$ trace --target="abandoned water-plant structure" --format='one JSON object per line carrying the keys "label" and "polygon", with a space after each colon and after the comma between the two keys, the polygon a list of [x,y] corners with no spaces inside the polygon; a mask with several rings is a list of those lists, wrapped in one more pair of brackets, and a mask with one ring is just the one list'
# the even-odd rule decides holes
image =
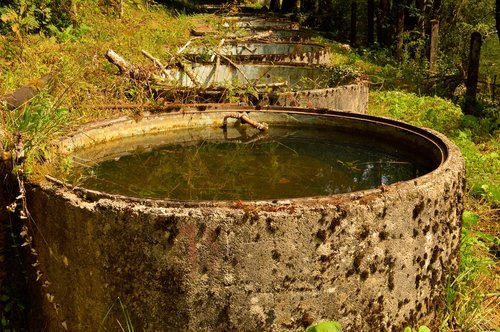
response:
{"label": "abandoned water-plant structure", "polygon": [[[333,88],[328,85],[328,69],[264,64],[235,64],[227,62],[205,68],[201,63],[169,72],[177,87],[191,88],[192,74],[205,86],[218,81],[213,78],[220,74],[221,82],[252,81],[248,88],[256,89],[259,102],[266,93],[269,102],[252,107],[205,106],[201,107],[179,106],[171,113],[144,113],[139,117],[120,117],[84,125],[61,141],[60,152],[65,159],[50,165],[55,168],[80,161],[88,153],[87,162],[116,159],[171,142],[227,141],[252,144],[267,136],[240,120],[222,129],[228,115],[243,112],[259,124],[267,123],[269,129],[287,127],[306,132],[316,128],[362,136],[374,141],[399,142],[394,148],[406,156],[425,156],[414,161],[423,165],[415,175],[395,183],[380,181],[380,185],[353,191],[289,197],[220,199],[190,199],[149,197],[91,189],[77,182],[73,185],[60,173],[26,182],[26,203],[39,231],[32,238],[38,256],[37,261],[52,284],[50,294],[41,289],[30,290],[39,309],[31,318],[31,326],[56,331],[63,327],[72,331],[98,330],[109,323],[102,318],[116,298],[123,299],[135,328],[151,331],[172,331],[176,330],[301,331],[314,320],[337,319],[346,330],[395,330],[404,326],[431,323],[440,305],[441,290],[457,267],[464,185],[464,165],[458,149],[441,134],[394,121],[365,115],[368,87],[362,82]],[[266,91],[267,87],[284,83],[299,89],[287,91]],[[338,165],[352,171],[358,167],[355,160],[338,161]],[[279,177],[276,184],[287,185],[288,178]],[[310,148],[315,149],[313,134]]]}
{"label": "abandoned water-plant structure", "polygon": [[[402,151],[424,151],[425,161],[430,167],[427,173],[414,179],[376,188],[343,194],[285,199],[229,201],[166,200],[131,197],[70,186],[54,178],[30,183],[27,194],[31,213],[45,238],[34,238],[36,244],[46,240],[47,246],[40,245],[39,259],[51,280],[71,330],[83,331],[97,329],[108,304],[118,296],[124,299],[136,326],[148,330],[186,330],[299,331],[303,329],[302,317],[306,315],[316,320],[336,317],[347,330],[365,330],[376,324],[386,331],[408,324],[427,323],[435,318],[442,287],[457,266],[464,178],[463,161],[457,149],[442,135],[394,121],[358,114],[295,109],[256,111],[248,108],[253,119],[274,126],[320,126],[379,139],[397,140]],[[134,137],[147,146],[144,135],[162,134],[175,140],[197,141],[217,134],[223,139],[223,129],[218,129],[227,113],[239,110],[227,109],[199,111],[186,109],[181,112],[148,115],[139,121],[125,117],[89,124],[62,142],[62,148],[68,152],[107,143],[100,148],[106,156],[106,145],[119,147],[121,138]],[[181,127],[189,130],[180,138],[176,135]],[[40,310],[47,316],[55,315],[49,308]],[[54,318],[49,320],[53,330],[59,322]]]}

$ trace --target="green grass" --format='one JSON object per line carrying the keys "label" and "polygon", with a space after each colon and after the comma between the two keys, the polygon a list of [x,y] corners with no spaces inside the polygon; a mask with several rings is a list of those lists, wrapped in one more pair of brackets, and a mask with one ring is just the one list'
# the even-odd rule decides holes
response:
{"label": "green grass", "polygon": [[459,107],[451,102],[438,97],[419,96],[412,92],[398,91],[371,91],[369,109],[371,114],[399,119],[420,126],[431,128],[446,134],[460,149],[466,163],[468,195],[466,201],[467,210],[464,214],[461,247],[461,261],[459,273],[448,281],[445,300],[446,309],[442,314],[442,320],[440,324],[440,331],[499,331],[500,309],[498,287],[498,276],[499,264],[489,252],[494,245],[499,243],[498,222],[498,209],[500,205],[500,143],[497,130],[492,133],[490,120],[463,115]]}
{"label": "green grass", "polygon": [[[101,326],[97,332],[106,331],[135,332],[133,323],[131,318],[123,302],[119,296],[106,313],[101,323]],[[113,322],[115,325],[111,324],[114,329],[110,330],[105,327],[108,320],[112,320],[113,315],[113,311],[117,311],[118,310],[114,308],[119,304],[119,308],[118,308],[120,319],[118,318],[114,319]]]}

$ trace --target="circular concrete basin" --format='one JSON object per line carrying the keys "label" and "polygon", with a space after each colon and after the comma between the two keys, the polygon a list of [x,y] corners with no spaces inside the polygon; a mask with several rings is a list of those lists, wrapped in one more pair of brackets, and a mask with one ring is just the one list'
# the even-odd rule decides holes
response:
{"label": "circular concrete basin", "polygon": [[284,19],[268,18],[245,18],[231,19],[225,18],[227,23],[236,28],[250,29],[259,30],[272,30],[276,29],[283,30],[299,30],[300,24],[296,22],[289,21]]}
{"label": "circular concrete basin", "polygon": [[216,91],[206,91],[195,89],[195,85],[190,75],[182,69],[171,70],[172,87],[160,91],[160,95],[169,100],[194,100],[189,102],[220,102],[242,95],[249,95],[248,88],[255,87],[260,93],[258,100],[267,99],[266,104],[278,106],[295,107],[322,108],[358,113],[367,113],[369,86],[364,82],[360,82],[332,87],[333,83],[337,84],[337,79],[342,79],[333,68],[317,66],[306,66],[287,64],[276,65],[263,63],[243,63],[235,65],[225,64],[218,66],[214,64],[198,64],[194,63],[191,72],[201,85],[207,87],[211,86],[215,87]]}
{"label": "circular concrete basin", "polygon": [[[39,291],[40,306],[36,311],[42,317],[33,323],[51,331],[60,330],[62,318],[70,331],[94,331],[116,327],[116,321],[124,321],[123,309],[112,306],[119,297],[136,330],[155,331],[304,331],[304,326],[321,319],[339,320],[346,331],[393,331],[408,325],[431,324],[442,303],[442,291],[449,276],[457,270],[464,181],[464,164],[457,148],[441,134],[395,121],[359,114],[292,109],[257,111],[249,109],[252,120],[268,122],[269,126],[319,126],[393,142],[401,149],[418,155],[431,167],[426,174],[410,180],[367,190],[335,195],[252,201],[178,201],[121,196],[67,185],[55,178],[30,182],[27,189],[28,206],[38,229],[34,236],[34,245],[39,252],[40,269],[51,283],[50,290],[59,306],[57,315],[45,298],[45,288]],[[238,112],[242,109],[208,109],[204,111],[184,110],[173,113],[146,114],[141,119],[122,117],[86,125],[60,143],[63,157],[99,145],[105,155],[114,148],[149,146],[148,137],[160,134],[177,140],[176,130],[194,128],[213,133],[228,112]]]}
{"label": "circular concrete basin", "polygon": [[[268,37],[266,39],[279,41],[284,42],[300,42],[305,43],[310,42],[311,38],[313,37],[314,33],[308,30],[301,29],[297,30],[280,29],[272,28],[272,34]],[[255,34],[262,33],[262,29],[247,29],[248,34]]]}
{"label": "circular concrete basin", "polygon": [[[192,66],[192,73],[196,76],[197,80],[205,86],[212,84],[218,85],[231,84],[235,85],[262,84],[286,83],[287,87],[292,90],[302,90],[328,87],[332,73],[330,69],[318,66],[282,65],[247,63],[238,64],[238,67],[228,64],[222,64],[218,67],[214,64],[198,64],[194,63]],[[177,85],[185,87],[194,87],[195,85],[190,76],[183,70],[172,71]]]}
{"label": "circular concrete basin", "polygon": [[[328,47],[316,44],[292,43],[279,43],[247,42],[249,43],[228,44],[223,46],[219,52],[233,61],[237,63],[249,63],[254,62],[280,64],[286,63],[303,64],[313,64],[318,65],[330,63],[330,52]],[[213,59],[215,53],[209,49],[202,48],[193,51],[186,55],[189,59],[198,62],[207,62]]]}

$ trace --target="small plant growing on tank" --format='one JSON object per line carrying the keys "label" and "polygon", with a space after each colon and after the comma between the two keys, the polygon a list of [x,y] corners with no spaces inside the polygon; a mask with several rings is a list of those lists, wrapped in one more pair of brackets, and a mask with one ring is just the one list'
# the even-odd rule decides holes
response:
{"label": "small plant growing on tank", "polygon": [[119,304],[121,313],[123,316],[124,321],[123,323],[118,319],[116,319],[116,322],[119,328],[119,330],[117,331],[124,332],[133,332],[135,331],[130,316],[123,303],[120,297],[117,297],[117,298],[104,317],[101,323],[101,328],[99,328],[99,331],[105,330],[104,326],[110,315],[112,311],[117,304]]}
{"label": "small plant growing on tank", "polygon": [[306,332],[341,332],[341,326],[339,322],[335,321],[323,321],[313,325],[309,326],[306,330]]}
{"label": "small plant growing on tank", "polygon": [[258,90],[253,86],[239,82],[238,80],[233,80],[223,87],[225,88],[226,100],[231,103],[240,102],[242,103],[253,104],[253,101],[259,100]]}
{"label": "small plant growing on tank", "polygon": [[320,89],[325,88],[327,82],[326,82],[320,77],[313,78],[305,77],[301,77],[297,83],[295,87],[296,90],[303,90]]}
{"label": "small plant growing on tank", "polygon": [[417,330],[413,329],[410,327],[406,327],[403,332],[431,332],[430,328],[424,325],[421,325]]}
{"label": "small plant growing on tank", "polygon": [[345,84],[349,84],[359,78],[360,74],[355,68],[349,65],[341,65],[333,67],[330,71],[330,76],[328,82],[328,87],[334,87]]}

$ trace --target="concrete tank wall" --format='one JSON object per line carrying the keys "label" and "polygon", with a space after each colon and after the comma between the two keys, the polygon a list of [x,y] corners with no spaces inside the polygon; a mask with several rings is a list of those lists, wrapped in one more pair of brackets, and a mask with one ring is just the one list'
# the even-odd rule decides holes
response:
{"label": "concrete tank wall", "polygon": [[274,105],[281,106],[326,108],[328,109],[365,114],[368,108],[368,104],[369,88],[367,83],[361,83],[345,85],[333,88],[297,91],[274,94],[271,98]]}
{"label": "concrete tank wall", "polygon": [[[287,82],[289,88],[295,88],[300,84],[306,85],[307,84],[322,87],[327,86],[331,70],[325,67],[315,66],[305,66],[290,64],[286,64],[277,65],[262,63],[241,63],[237,69],[234,65],[226,64],[222,64],[216,69],[215,64],[193,64],[192,71],[196,76],[199,82],[208,87],[211,83],[226,84],[234,82],[242,84],[248,84],[247,78],[252,83],[256,81],[261,84],[268,83]],[[175,77],[177,84],[186,87],[193,87],[195,85],[187,73],[183,70],[171,70],[172,76]]]}
{"label": "concrete tank wall", "polygon": [[[292,63],[299,64],[324,65],[329,64],[331,56],[329,48],[325,46],[316,44],[296,43],[266,43],[250,42],[246,43],[228,44],[223,46],[220,53],[237,63],[243,63],[260,62],[258,63],[288,64]],[[187,58],[196,61],[207,62],[207,55],[211,55],[215,54],[210,49],[204,48],[191,50],[191,53],[186,55]]]}
{"label": "concrete tank wall", "polygon": [[[232,82],[238,82],[243,85],[248,84],[247,78],[253,83],[255,79],[261,84],[269,84],[287,82],[287,92],[272,92],[268,94],[270,105],[298,107],[319,108],[366,114],[368,106],[369,86],[365,81],[331,88],[309,88],[301,85],[313,85],[328,86],[328,71],[321,67],[289,66],[284,65],[280,66],[261,64],[241,64],[238,69],[230,65],[221,65],[216,72],[214,65],[197,65],[193,67],[193,72],[206,87],[211,84],[222,85]],[[176,78],[177,86],[186,87],[193,87],[193,83],[190,77],[183,71],[171,72]],[[217,94],[212,97],[216,100],[221,100],[221,94]],[[241,70],[245,73],[246,78],[242,75]],[[176,90],[166,91],[172,93]]]}
{"label": "concrete tank wall", "polygon": [[[401,331],[405,325],[431,324],[442,302],[442,291],[448,277],[457,270],[464,185],[464,164],[457,148],[440,134],[364,115],[335,113],[340,120],[350,122],[351,118],[364,119],[363,127],[372,128],[376,134],[388,134],[422,143],[440,166],[429,174],[409,181],[365,191],[333,196],[287,200],[231,202],[181,202],[128,198],[68,187],[55,180],[30,183],[27,193],[30,211],[39,229],[34,238],[43,272],[51,283],[50,290],[60,307],[57,315],[44,298],[45,289],[40,291],[41,306],[37,311],[44,316],[33,322],[33,326],[46,326],[48,331],[59,331],[63,320],[71,331],[97,331],[107,311],[119,296],[125,304],[137,331],[301,331],[314,320],[331,319],[340,321],[344,331]],[[124,118],[88,126],[65,142],[66,149],[71,150],[94,140],[110,140],[119,134],[130,135],[161,130],[162,125],[178,126],[185,123],[218,125],[223,116],[202,112],[177,115],[150,115],[139,121]],[[257,120],[270,119],[269,112],[251,112]],[[297,121],[298,114],[288,114],[288,121]],[[384,126],[369,124],[374,121],[387,122]]]}

